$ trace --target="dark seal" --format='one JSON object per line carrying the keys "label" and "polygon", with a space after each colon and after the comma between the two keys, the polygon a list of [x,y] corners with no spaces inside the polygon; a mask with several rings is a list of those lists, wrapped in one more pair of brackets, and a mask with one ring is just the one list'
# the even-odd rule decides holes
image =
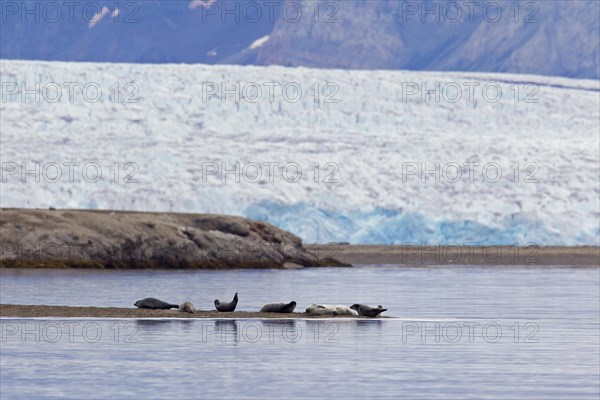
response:
{"label": "dark seal", "polygon": [[271,313],[292,313],[294,310],[296,306],[296,302],[294,301],[289,302],[291,303],[270,303],[266,304],[261,308],[260,312]]}
{"label": "dark seal", "polygon": [[376,308],[371,307],[367,305],[359,304],[355,304],[350,307],[350,308],[356,311],[357,311],[360,316],[375,317],[376,317],[380,314],[385,311],[387,311],[387,309],[385,309],[380,305]]}
{"label": "dark seal", "polygon": [[179,305],[175,304],[171,304],[154,298],[144,298],[146,299],[139,300],[134,304],[136,307],[146,309],[164,309],[179,308]]}
{"label": "dark seal", "polygon": [[217,311],[222,312],[233,312],[235,309],[237,305],[238,301],[238,293],[236,292],[231,302],[220,302],[218,299],[214,300],[214,304]]}

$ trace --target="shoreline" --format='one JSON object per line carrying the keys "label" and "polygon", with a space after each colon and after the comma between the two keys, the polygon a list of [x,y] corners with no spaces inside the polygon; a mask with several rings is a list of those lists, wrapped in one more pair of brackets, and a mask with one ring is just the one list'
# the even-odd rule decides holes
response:
{"label": "shoreline", "polygon": [[[320,268],[327,266],[339,268],[370,265],[392,265],[411,268],[426,267],[462,266],[513,267],[535,268],[554,267],[565,267],[600,268],[600,247],[588,246],[540,246],[536,247],[427,245],[408,244],[402,245],[384,245],[334,244],[307,244],[303,247],[318,258],[336,259],[339,263],[328,265],[306,266],[285,263],[283,269]],[[3,262],[0,258],[0,270],[54,269],[99,270],[105,269],[138,270],[168,270],[191,269],[183,267],[164,266],[150,262],[146,265],[133,267],[122,266],[118,268],[98,262],[93,264],[59,263],[41,259],[20,263]],[[244,266],[229,263],[215,268],[190,268],[194,269],[214,269],[225,270],[248,269]],[[282,269],[279,265],[262,265],[262,269],[268,268]]]}
{"label": "shoreline", "polygon": [[[181,312],[174,310],[156,310],[132,308],[106,307],[86,307],[32,305],[0,304],[0,318],[46,318],[50,317],[63,318],[107,318],[156,319],[242,319],[330,319],[334,318],[369,319],[374,319],[366,317],[345,315],[309,315],[304,312],[282,313],[269,313],[245,311],[221,312],[214,310],[198,310],[193,313]],[[380,316],[375,319],[381,319],[392,318],[386,316]]]}
{"label": "shoreline", "polygon": [[494,266],[501,267],[505,266],[540,267],[556,266],[569,267],[600,267],[600,247],[590,246],[538,246],[534,244],[527,246],[502,246],[498,245],[470,246],[452,244],[426,245],[413,243],[398,245],[371,245],[337,244],[322,245],[316,244],[305,244],[306,249],[315,253],[326,252],[330,256],[344,263],[355,265],[396,265],[408,267],[449,266]]}
{"label": "shoreline", "polygon": [[208,269],[230,270],[256,268],[295,269],[333,267],[350,268],[361,265],[394,265],[412,268],[424,267],[465,266],[542,268],[547,267],[563,267],[600,268],[600,247],[588,246],[548,246],[540,247],[490,246],[415,245],[384,245],[340,244],[308,244],[303,247],[318,258],[335,259],[338,263],[324,264],[317,266],[304,266],[292,263],[285,263],[283,268],[277,265],[268,266],[264,265],[256,266],[236,265],[236,263],[228,263],[217,268],[197,268],[164,266],[150,261],[146,264],[142,259],[134,266],[120,265],[117,269],[110,261],[107,265],[101,262],[89,263],[65,263],[41,259],[22,262],[12,262],[0,259],[0,270],[19,269],[63,269],[86,270],[118,269],[125,270],[157,270]]}

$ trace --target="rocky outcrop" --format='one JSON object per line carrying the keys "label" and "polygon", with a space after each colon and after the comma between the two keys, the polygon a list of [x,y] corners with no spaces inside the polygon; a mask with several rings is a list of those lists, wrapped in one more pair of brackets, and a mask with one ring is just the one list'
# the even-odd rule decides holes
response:
{"label": "rocky outcrop", "polygon": [[311,252],[304,248],[299,237],[267,223],[235,216],[111,211],[47,210],[3,209],[0,214],[0,267],[43,267],[104,268],[197,268],[218,269],[241,268],[276,268],[324,266],[344,266],[330,254],[319,258],[319,251]]}

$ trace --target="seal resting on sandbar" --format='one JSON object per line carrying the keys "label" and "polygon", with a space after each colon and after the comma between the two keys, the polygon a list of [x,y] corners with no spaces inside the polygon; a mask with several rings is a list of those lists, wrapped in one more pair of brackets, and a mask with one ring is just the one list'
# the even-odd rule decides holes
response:
{"label": "seal resting on sandbar", "polygon": [[380,314],[385,311],[388,309],[384,309],[381,305],[378,305],[378,307],[374,308],[367,305],[359,304],[355,304],[350,307],[350,308],[357,311],[360,316],[375,317],[376,317]]}
{"label": "seal resting on sandbar", "polygon": [[351,315],[355,316],[360,314],[355,310],[347,306],[341,305],[337,305],[333,310],[333,314],[336,315]]}
{"label": "seal resting on sandbar", "polygon": [[214,300],[214,304],[217,311],[222,312],[233,312],[235,309],[237,305],[238,301],[238,293],[236,292],[231,302],[220,302],[218,299]]}
{"label": "seal resting on sandbar", "polygon": [[191,302],[187,301],[180,305],[178,309],[181,312],[195,313],[195,308],[193,304]]}
{"label": "seal resting on sandbar", "polygon": [[333,314],[334,310],[334,307],[330,305],[312,304],[310,306],[305,309],[306,313],[310,315],[326,315]]}
{"label": "seal resting on sandbar", "polygon": [[306,309],[306,313],[310,315],[351,315],[355,316],[359,313],[353,309],[349,307],[342,305],[333,306],[329,305],[312,304]]}
{"label": "seal resting on sandbar", "polygon": [[271,313],[292,313],[294,310],[296,306],[296,302],[294,301],[289,302],[291,303],[270,303],[266,304],[261,308],[260,312]]}
{"label": "seal resting on sandbar", "polygon": [[164,309],[179,308],[179,305],[175,304],[171,304],[154,298],[146,298],[141,300],[136,301],[135,306],[139,308],[150,309]]}

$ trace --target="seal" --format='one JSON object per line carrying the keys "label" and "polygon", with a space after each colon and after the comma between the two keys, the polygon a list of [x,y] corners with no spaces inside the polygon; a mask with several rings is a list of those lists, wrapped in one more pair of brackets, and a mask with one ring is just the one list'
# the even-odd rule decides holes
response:
{"label": "seal", "polygon": [[237,305],[238,301],[238,293],[236,292],[231,302],[220,302],[218,299],[214,300],[214,304],[217,311],[222,312],[233,312],[235,309]]}
{"label": "seal", "polygon": [[306,313],[310,315],[327,315],[334,314],[334,306],[328,305],[315,304],[311,304],[310,306],[305,309]]}
{"label": "seal", "polygon": [[136,301],[135,306],[139,308],[150,309],[164,309],[179,308],[179,305],[175,304],[171,304],[154,298],[146,298],[141,300]]}
{"label": "seal", "polygon": [[349,307],[342,305],[333,306],[329,305],[312,304],[306,309],[306,313],[310,315],[351,315],[355,316],[359,313]]}
{"label": "seal", "polygon": [[180,305],[178,309],[181,312],[195,313],[195,308],[193,304],[191,302],[187,301]]}
{"label": "seal", "polygon": [[355,316],[359,315],[358,311],[355,310],[347,306],[341,305],[337,305],[333,310],[333,314],[336,315],[351,315]]}
{"label": "seal", "polygon": [[261,308],[260,312],[271,313],[292,313],[294,310],[296,306],[296,302],[294,301],[289,302],[291,303],[270,303],[266,304]]}
{"label": "seal", "polygon": [[385,311],[388,309],[384,309],[381,305],[378,305],[378,307],[374,308],[367,305],[359,304],[355,304],[350,307],[350,308],[356,311],[357,311],[360,316],[375,317],[376,317],[380,314]]}

